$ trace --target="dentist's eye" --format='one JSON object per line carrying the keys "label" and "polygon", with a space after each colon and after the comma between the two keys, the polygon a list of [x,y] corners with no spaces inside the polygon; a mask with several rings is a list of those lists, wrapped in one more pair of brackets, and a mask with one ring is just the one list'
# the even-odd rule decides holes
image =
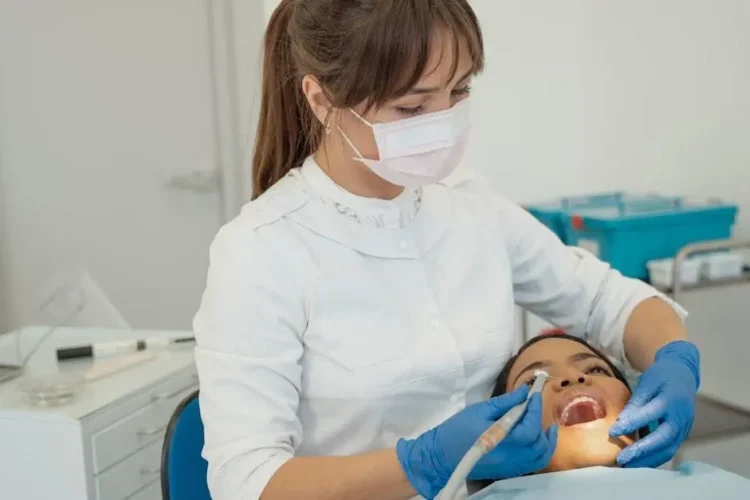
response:
{"label": "dentist's eye", "polygon": [[414,107],[395,107],[396,111],[406,116],[414,116],[420,114],[425,108],[421,105]]}
{"label": "dentist's eye", "polygon": [[458,97],[466,96],[470,95],[472,90],[471,86],[465,86],[465,87],[453,90],[452,93],[455,96],[460,96]]}

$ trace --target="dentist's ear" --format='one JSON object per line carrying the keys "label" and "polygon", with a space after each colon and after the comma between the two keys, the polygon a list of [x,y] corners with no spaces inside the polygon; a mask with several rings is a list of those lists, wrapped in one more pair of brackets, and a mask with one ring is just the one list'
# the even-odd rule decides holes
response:
{"label": "dentist's ear", "polygon": [[322,126],[326,126],[333,109],[330,101],[327,96],[325,91],[316,78],[311,75],[306,75],[302,81],[302,91],[311,110]]}

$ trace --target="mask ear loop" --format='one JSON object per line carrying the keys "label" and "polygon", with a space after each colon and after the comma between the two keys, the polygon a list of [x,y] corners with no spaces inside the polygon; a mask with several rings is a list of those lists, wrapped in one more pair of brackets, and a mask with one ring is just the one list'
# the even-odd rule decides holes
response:
{"label": "mask ear loop", "polygon": [[[358,158],[352,158],[358,160],[366,160],[358,149],[344,132],[339,125],[336,125],[337,130],[341,133],[342,136],[352,149],[358,156]],[[352,109],[349,109],[349,111],[365,124],[371,128],[374,128],[371,124]]]}
{"label": "mask ear loop", "polygon": [[358,119],[371,128],[374,128],[374,126],[361,116],[355,111],[353,109],[349,108],[349,111],[357,117]]}

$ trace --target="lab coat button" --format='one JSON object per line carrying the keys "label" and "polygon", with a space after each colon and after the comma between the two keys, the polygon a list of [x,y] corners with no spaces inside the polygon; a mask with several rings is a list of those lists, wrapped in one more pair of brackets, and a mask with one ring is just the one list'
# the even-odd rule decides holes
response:
{"label": "lab coat button", "polygon": [[407,241],[406,240],[402,240],[400,243],[400,247],[403,249],[409,248],[408,247],[409,245]]}

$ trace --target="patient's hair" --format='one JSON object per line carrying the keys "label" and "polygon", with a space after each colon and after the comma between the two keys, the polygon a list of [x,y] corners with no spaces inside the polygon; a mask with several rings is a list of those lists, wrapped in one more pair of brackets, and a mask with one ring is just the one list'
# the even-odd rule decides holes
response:
{"label": "patient's hair", "polygon": [[601,360],[605,362],[615,377],[620,381],[632,392],[629,384],[623,373],[611,362],[609,358],[582,338],[559,332],[541,335],[533,338],[526,342],[513,357],[510,358],[503,368],[498,377],[492,395],[494,397],[505,394],[510,372],[519,356],[527,349],[533,345],[541,341],[552,338],[570,340],[585,346],[598,356]]}

